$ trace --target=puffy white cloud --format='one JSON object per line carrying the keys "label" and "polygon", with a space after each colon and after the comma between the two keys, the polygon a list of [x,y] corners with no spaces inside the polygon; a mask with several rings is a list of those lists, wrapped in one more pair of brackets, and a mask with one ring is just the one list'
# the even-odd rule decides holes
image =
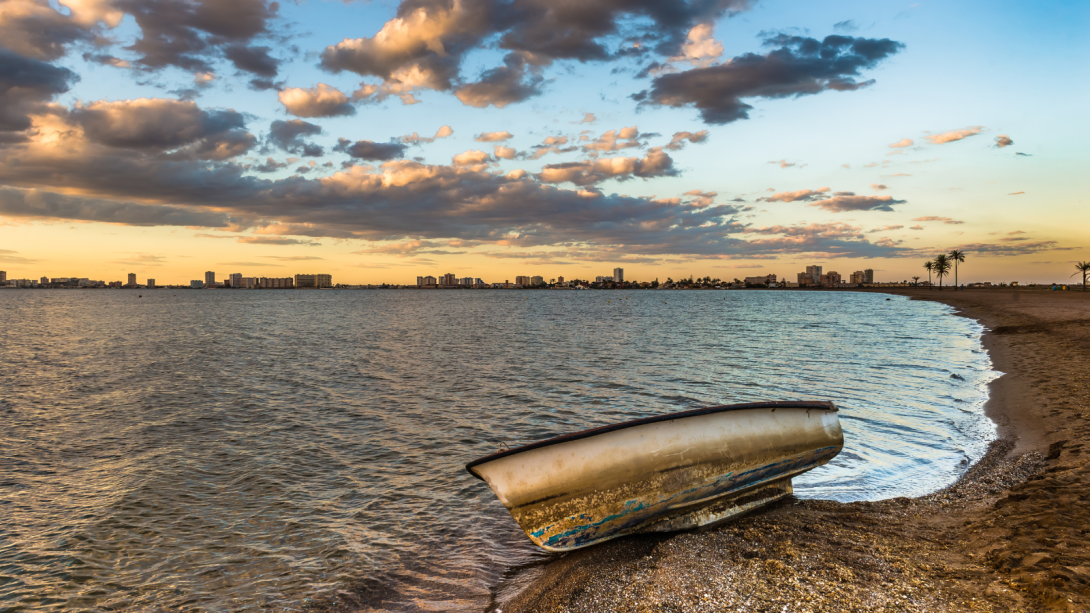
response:
{"label": "puffy white cloud", "polygon": [[300,117],[312,118],[351,115],[355,114],[355,108],[345,94],[337,89],[323,83],[311,88],[299,88],[295,87],[282,89],[277,95],[280,102],[290,114]]}
{"label": "puffy white cloud", "polygon": [[476,135],[474,139],[479,142],[494,142],[507,140],[514,137],[509,131],[497,131],[495,132],[489,132]]}

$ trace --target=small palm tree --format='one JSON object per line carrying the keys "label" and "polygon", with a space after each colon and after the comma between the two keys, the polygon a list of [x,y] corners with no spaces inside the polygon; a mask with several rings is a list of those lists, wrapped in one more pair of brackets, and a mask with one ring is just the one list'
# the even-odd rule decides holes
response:
{"label": "small palm tree", "polygon": [[939,289],[942,290],[942,277],[947,276],[951,268],[952,262],[946,254],[940,254],[932,261],[932,267],[935,274],[939,281]]}
{"label": "small palm tree", "polygon": [[1071,276],[1081,273],[1082,279],[1083,290],[1085,293],[1087,286],[1087,280],[1090,275],[1090,261],[1084,261],[1082,262],[1078,262],[1075,266],[1078,271]]}
{"label": "small palm tree", "polygon": [[929,274],[929,289],[931,289],[931,274],[934,269],[934,263],[929,260],[922,266],[927,270]]}
{"label": "small palm tree", "polygon": [[955,289],[959,288],[958,287],[957,275],[958,263],[965,261],[965,252],[955,249],[948,254],[948,258],[953,262],[955,275]]}
{"label": "small palm tree", "polygon": [[918,282],[920,278],[919,276],[913,276],[912,278],[914,282],[913,284],[914,286],[918,286]]}

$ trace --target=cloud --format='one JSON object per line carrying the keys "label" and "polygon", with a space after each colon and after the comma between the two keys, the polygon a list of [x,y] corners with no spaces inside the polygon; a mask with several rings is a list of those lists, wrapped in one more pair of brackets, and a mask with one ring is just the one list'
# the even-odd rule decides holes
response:
{"label": "cloud", "polygon": [[[644,145],[638,140],[641,136],[636,126],[631,126],[617,130],[609,130],[596,139],[589,140],[580,147],[585,151],[594,155],[600,152],[613,151],[635,147],[640,147]],[[545,140],[545,144],[558,144],[567,142],[567,137],[560,137],[550,142],[554,137]]]}
{"label": "cloud", "polygon": [[269,141],[284,151],[291,153],[298,153],[307,157],[317,157],[324,155],[324,149],[320,146],[304,142],[301,137],[320,135],[323,131],[320,126],[298,119],[285,121],[281,120],[274,120],[270,126]]}
{"label": "cloud", "polygon": [[998,148],[1003,148],[1014,144],[1014,141],[1007,135],[1000,134],[996,137],[995,142],[995,146]]}
{"label": "cloud", "polygon": [[596,123],[597,119],[594,113],[585,113],[584,117],[577,123],[582,124],[591,124]]}
{"label": "cloud", "polygon": [[896,149],[909,147],[914,145],[913,139],[905,138],[895,143],[889,144],[888,147]]}
{"label": "cloud", "polygon": [[973,126],[961,130],[957,130],[936,134],[931,134],[924,137],[933,144],[939,145],[958,141],[973,136],[982,132],[983,126]]}
{"label": "cloud", "polygon": [[815,190],[808,189],[791,192],[785,192],[775,193],[770,196],[759,198],[758,201],[779,202],[786,202],[809,201],[822,198],[828,198],[827,193],[831,189],[828,187],[822,187]]}
{"label": "cloud", "polygon": [[[469,0],[452,3],[432,0],[400,4],[396,14],[373,37],[348,39],[327,47],[321,54],[321,67],[332,72],[348,71],[381,79],[383,87],[455,90],[460,101],[471,106],[503,106],[539,94],[542,81],[537,72],[557,60],[602,61],[615,56],[607,46],[627,37],[640,40],[639,50],[648,49],[669,57],[679,53],[695,25],[712,22],[719,16],[748,9],[751,0],[727,0],[711,3],[672,3],[652,6],[635,0],[589,0],[575,6],[542,2],[506,3],[499,0]],[[472,51],[492,43],[508,52],[502,66],[486,70],[476,82],[468,83],[461,70],[464,59]]]}
{"label": "cloud", "polygon": [[90,40],[93,35],[84,25],[50,7],[48,3],[32,0],[7,0],[0,4],[0,40],[5,48],[16,54],[37,60],[57,60],[66,53],[66,47],[73,42]]}
{"label": "cloud", "polygon": [[0,215],[12,217],[88,221],[138,226],[173,226],[226,227],[232,224],[228,214],[193,206],[174,206],[115,201],[64,195],[36,189],[19,189],[0,186]]}
{"label": "cloud", "polygon": [[536,68],[531,66],[522,54],[513,53],[508,55],[503,66],[484,71],[478,81],[464,85],[455,90],[456,97],[465,105],[482,108],[492,105],[500,109],[510,104],[520,102],[541,93],[544,80]]}
{"label": "cloud", "polygon": [[314,241],[297,239],[280,236],[248,236],[238,238],[237,242],[244,244],[275,245],[295,245],[320,246],[319,242]]}
{"label": "cloud", "polygon": [[1033,254],[1043,251],[1053,250],[1066,251],[1076,249],[1071,247],[1061,247],[1057,241],[1035,241],[1033,242],[1024,242],[999,244],[975,243],[960,245],[956,249],[979,256],[986,256],[1007,257]]}
{"label": "cloud", "polygon": [[1007,195],[1021,195],[1025,193],[1024,191],[1020,191],[1016,192],[1010,193]]}
{"label": "cloud", "polygon": [[845,32],[849,32],[856,31],[860,28],[854,20],[848,19],[834,24],[833,29],[837,31]]}
{"label": "cloud", "polygon": [[278,162],[271,157],[268,157],[265,163],[258,165],[252,166],[251,169],[262,173],[267,173],[274,172],[280,169],[286,168],[287,164]]}
{"label": "cloud", "polygon": [[346,95],[337,89],[322,83],[312,88],[286,88],[279,91],[278,99],[284,106],[287,112],[298,117],[312,118],[354,115],[356,110]]}
{"label": "cloud", "polygon": [[1020,152],[1016,152],[1015,156],[1022,156],[1029,157],[1033,155],[1031,154],[1024,153]]}
{"label": "cloud", "polygon": [[707,66],[722,55],[724,49],[722,44],[714,38],[714,25],[710,23],[701,23],[691,28],[684,43],[683,43],[679,54],[669,58],[666,62],[675,63],[685,62],[695,66]]}
{"label": "cloud", "polygon": [[902,225],[887,225],[882,227],[869,230],[867,233],[873,233],[894,231],[899,230],[905,227]]}
{"label": "cloud", "polygon": [[453,164],[457,166],[470,166],[486,164],[491,160],[490,156],[486,153],[480,150],[473,150],[460,153],[453,156]]}
{"label": "cloud", "polygon": [[896,200],[889,196],[866,196],[856,195],[850,192],[840,192],[833,197],[811,203],[809,206],[817,207],[834,213],[852,211],[893,211],[892,206],[906,203],[906,200]]}
{"label": "cloud", "polygon": [[377,143],[367,140],[360,140],[353,143],[348,139],[338,138],[338,144],[332,150],[346,153],[354,158],[372,161],[392,160],[404,157],[407,145],[394,142],[384,143]]}
{"label": "cloud", "polygon": [[412,145],[416,145],[424,143],[431,143],[438,139],[446,138],[450,136],[455,132],[447,125],[442,125],[437,131],[433,137],[421,137],[415,132],[410,135],[402,136],[399,140],[404,143]]}
{"label": "cloud", "polygon": [[90,141],[112,147],[174,151],[176,156],[218,160],[231,158],[246,152],[255,144],[256,138],[245,130],[245,120],[241,114],[231,110],[203,110],[195,102],[166,99],[142,98],[112,102],[100,101],[76,106],[70,116],[79,124]]}
{"label": "cloud", "polygon": [[664,146],[665,149],[673,151],[680,150],[685,146],[686,142],[696,144],[703,143],[707,141],[709,134],[707,130],[702,130],[696,133],[685,131],[675,132],[669,144]]}
{"label": "cloud", "polygon": [[59,67],[34,59],[30,59],[0,48],[0,132],[27,130],[31,125],[30,114],[45,112],[45,106],[55,95],[67,92],[71,83],[79,80],[79,76],[66,68]]}
{"label": "cloud", "polygon": [[158,255],[143,253],[132,253],[129,257],[121,258],[110,263],[121,264],[152,266],[159,266],[167,262],[166,257]]}
{"label": "cloud", "polygon": [[515,160],[518,154],[517,150],[511,147],[496,146],[494,150],[493,155],[498,159]]}
{"label": "cloud", "polygon": [[653,78],[651,89],[632,96],[642,104],[677,107],[692,105],[699,110],[704,121],[710,124],[724,124],[747,118],[752,106],[742,101],[746,98],[785,98],[816,94],[826,90],[849,91],[869,86],[874,81],[856,81],[861,70],[872,68],[904,47],[902,43],[886,39],[871,39],[834,35],[822,40],[781,34],[765,39],[764,45],[780,47],[764,55],[749,53],[720,64],[672,74],[663,74]]}
{"label": "cloud", "polygon": [[910,230],[914,230],[918,231],[923,230],[926,228],[923,226],[918,224],[909,228]]}
{"label": "cloud", "polygon": [[646,178],[660,176],[672,176],[676,174],[672,159],[660,148],[652,148],[644,158],[626,157],[603,158],[578,162],[545,165],[538,177],[544,183],[559,183],[568,182],[580,186],[592,185],[610,179],[625,180],[635,177]]}
{"label": "cloud", "polygon": [[925,222],[941,221],[946,224],[955,225],[963,224],[963,221],[953,219],[949,217],[933,216],[925,216],[914,218],[910,221]]}
{"label": "cloud", "polygon": [[508,140],[514,136],[508,131],[499,131],[497,132],[489,132],[476,135],[474,139],[479,142],[495,142]]}
{"label": "cloud", "polygon": [[771,161],[767,163],[774,164],[778,165],[781,169],[784,169],[797,166],[797,163],[789,163],[784,159],[777,161]]}
{"label": "cloud", "polygon": [[888,186],[887,186],[883,184],[871,183],[870,187],[875,190],[880,191],[888,189]]}
{"label": "cloud", "polygon": [[[33,264],[38,262],[38,260],[17,255],[19,252],[11,250],[0,249],[0,262],[3,262],[19,264]],[[3,197],[2,192],[0,192],[0,203],[4,202],[2,199]]]}

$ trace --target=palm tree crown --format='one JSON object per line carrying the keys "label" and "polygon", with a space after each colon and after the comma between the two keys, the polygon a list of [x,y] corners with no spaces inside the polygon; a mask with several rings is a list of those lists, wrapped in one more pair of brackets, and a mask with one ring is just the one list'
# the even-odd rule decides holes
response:
{"label": "palm tree crown", "polygon": [[927,270],[929,274],[928,278],[929,280],[929,289],[931,289],[931,274],[934,269],[934,263],[929,260],[922,266]]}
{"label": "palm tree crown", "polygon": [[952,262],[946,254],[938,254],[932,262],[933,271],[939,279],[939,289],[942,290],[942,278],[948,274],[951,268]]}
{"label": "palm tree crown", "polygon": [[1087,285],[1087,279],[1090,274],[1090,261],[1083,261],[1075,264],[1077,272],[1072,275],[1081,273],[1082,278],[1083,290],[1085,293]]}
{"label": "palm tree crown", "polygon": [[953,263],[954,267],[955,277],[955,289],[957,289],[958,283],[957,278],[958,262],[965,262],[965,252],[956,249],[949,251],[948,257]]}

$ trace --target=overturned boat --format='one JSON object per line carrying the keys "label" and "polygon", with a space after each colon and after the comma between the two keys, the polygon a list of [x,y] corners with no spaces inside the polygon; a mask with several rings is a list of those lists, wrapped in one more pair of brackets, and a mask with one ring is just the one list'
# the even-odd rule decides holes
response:
{"label": "overturned boat", "polygon": [[548,551],[564,552],[637,532],[683,530],[716,523],[792,494],[791,478],[830,461],[844,447],[837,406],[830,402],[803,401],[724,405],[646,418],[551,438],[484,457],[465,465],[469,472],[487,483],[533,542]]}

